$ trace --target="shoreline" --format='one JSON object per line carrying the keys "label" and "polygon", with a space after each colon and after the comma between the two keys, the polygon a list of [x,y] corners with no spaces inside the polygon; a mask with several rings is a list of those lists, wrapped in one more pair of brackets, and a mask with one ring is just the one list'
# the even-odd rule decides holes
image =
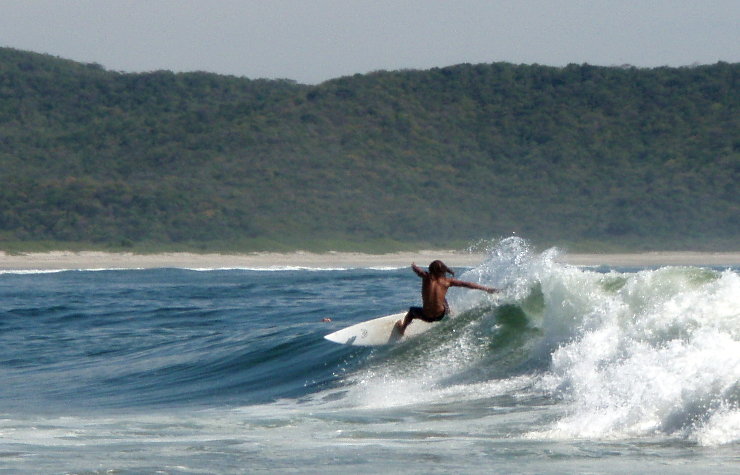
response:
{"label": "shoreline", "polygon": [[[255,269],[284,268],[347,268],[370,267],[407,267],[413,262],[424,266],[434,259],[440,259],[452,267],[475,266],[484,260],[485,254],[473,254],[461,251],[422,250],[415,252],[403,252],[384,254],[371,254],[344,252],[310,253],[301,251],[289,253],[200,254],[183,252],[151,254],[115,253],[92,251],[57,251],[42,253],[8,254],[0,251],[0,271],[40,271],[49,270],[178,268],[201,269],[246,268]],[[559,255],[555,261],[577,266],[613,266],[630,267],[673,266],[740,266],[740,252],[647,252],[641,253],[588,254],[579,253]]]}

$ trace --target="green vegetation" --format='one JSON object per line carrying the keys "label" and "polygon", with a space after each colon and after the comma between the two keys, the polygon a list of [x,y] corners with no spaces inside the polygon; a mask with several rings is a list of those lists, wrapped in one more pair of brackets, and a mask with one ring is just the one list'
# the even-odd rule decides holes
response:
{"label": "green vegetation", "polygon": [[123,74],[49,56],[0,48],[0,248],[12,249],[81,246],[98,248],[228,250],[297,249],[376,250],[426,246],[445,247],[516,233],[537,243],[566,245],[582,249],[738,249],[740,202],[737,186],[740,168],[739,64],[720,63],[701,67],[642,69],[572,65],[562,68],[505,64],[461,65],[426,71],[380,72],[337,79],[315,86],[196,73]]}

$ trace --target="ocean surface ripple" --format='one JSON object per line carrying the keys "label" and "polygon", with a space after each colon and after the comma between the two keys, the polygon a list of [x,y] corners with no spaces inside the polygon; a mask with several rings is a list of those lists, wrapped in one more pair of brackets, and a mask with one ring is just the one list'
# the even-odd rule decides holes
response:
{"label": "ocean surface ripple", "polygon": [[140,471],[240,473],[247,470],[364,472],[443,469],[469,472],[572,473],[670,469],[673,473],[731,473],[737,467],[740,438],[740,274],[737,268],[681,267],[639,268],[583,268],[556,263],[558,249],[536,252],[523,239],[511,238],[488,244],[488,258],[475,267],[459,269],[460,277],[504,289],[497,295],[453,288],[449,297],[455,316],[413,340],[398,345],[374,348],[347,347],[326,342],[322,336],[340,328],[419,304],[418,278],[407,269],[205,269],[87,270],[56,272],[3,272],[0,282],[0,466],[25,473]]}

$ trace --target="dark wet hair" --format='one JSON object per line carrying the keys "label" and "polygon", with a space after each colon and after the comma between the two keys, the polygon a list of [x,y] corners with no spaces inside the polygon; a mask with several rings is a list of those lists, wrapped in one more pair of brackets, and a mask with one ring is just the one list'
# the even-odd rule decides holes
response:
{"label": "dark wet hair", "polygon": [[433,275],[439,276],[448,273],[454,276],[454,272],[446,266],[443,262],[439,260],[434,260],[436,261],[431,262],[429,266],[429,272]]}

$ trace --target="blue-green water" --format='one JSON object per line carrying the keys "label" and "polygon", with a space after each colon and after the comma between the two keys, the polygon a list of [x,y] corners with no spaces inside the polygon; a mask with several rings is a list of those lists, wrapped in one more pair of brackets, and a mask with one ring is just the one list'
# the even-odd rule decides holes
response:
{"label": "blue-green water", "polygon": [[453,288],[449,298],[456,315],[422,336],[401,345],[371,349],[339,346],[323,339],[324,334],[361,321],[396,312],[419,302],[419,279],[408,269],[258,269],[198,270],[176,269],[0,273],[0,473],[246,473],[259,471],[325,473],[617,473],[621,472],[738,473],[740,433],[740,274],[737,269],[682,267],[639,269],[578,268],[554,263],[554,250],[539,255],[515,238],[494,245],[487,260],[472,269],[457,269],[462,278],[506,289],[499,296]]}

